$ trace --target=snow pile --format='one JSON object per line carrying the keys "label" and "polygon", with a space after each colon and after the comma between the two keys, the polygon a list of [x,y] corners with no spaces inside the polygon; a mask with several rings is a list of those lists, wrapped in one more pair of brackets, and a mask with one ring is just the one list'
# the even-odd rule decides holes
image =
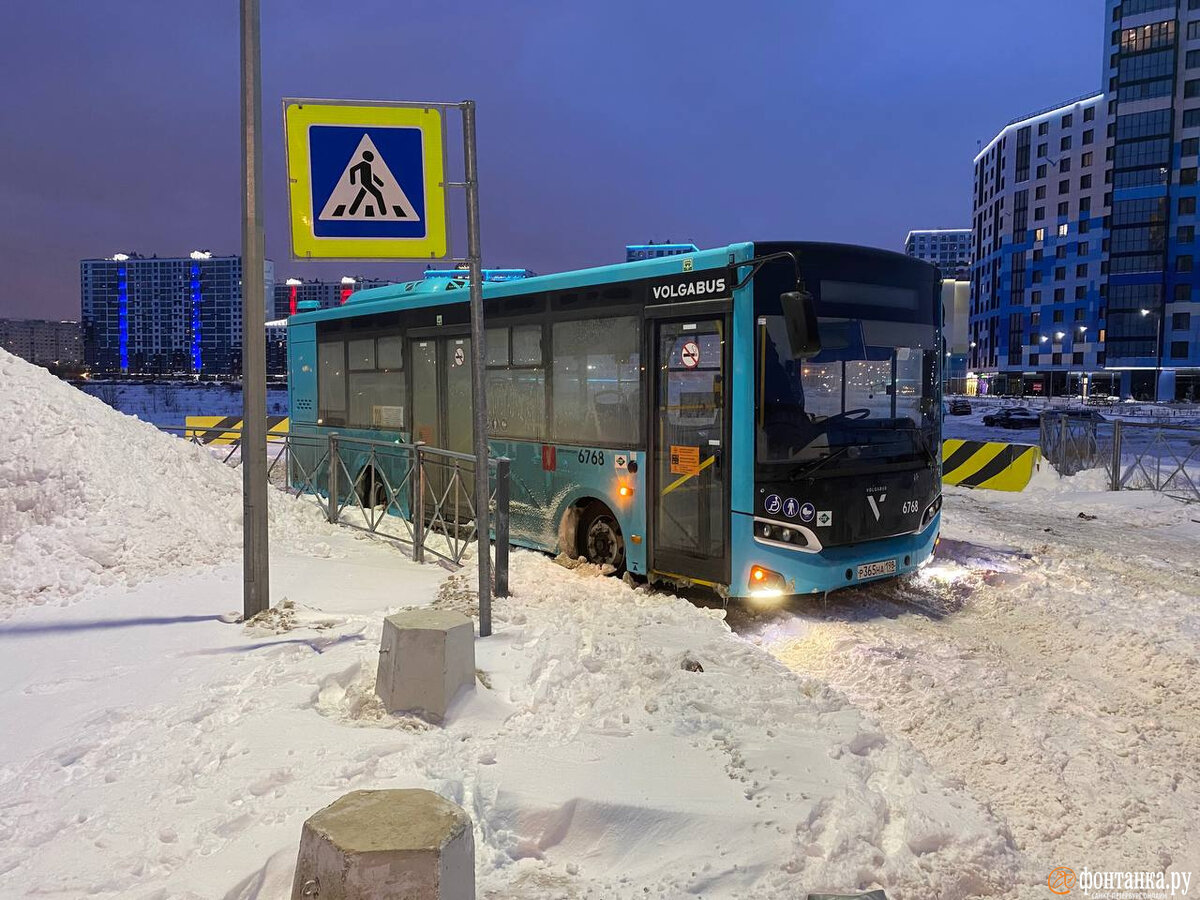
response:
{"label": "snow pile", "polygon": [[[353,559],[283,556],[273,585],[294,603],[271,628],[248,629],[207,621],[132,630],[94,628],[93,619],[133,623],[154,611],[166,590],[194,616],[228,608],[239,587],[239,571],[227,566],[204,580],[179,576],[128,590],[99,593],[66,610],[27,610],[13,620],[18,627],[50,621],[53,629],[20,638],[0,660],[0,680],[13,721],[37,721],[18,738],[0,718],[0,893],[276,900],[288,896],[301,826],[306,817],[350,790],[395,787],[428,787],[465,807],[475,823],[478,897],[515,898],[749,897],[790,900],[812,891],[886,888],[891,897],[1012,896],[1021,868],[1006,827],[974,799],[936,774],[903,737],[888,735],[818,678],[796,675],[728,630],[722,612],[597,576],[590,566],[570,572],[538,554],[513,553],[513,597],[495,601],[495,635],[476,642],[479,685],[458,701],[445,728],[385,713],[372,695],[382,617],[378,600],[470,609],[473,571],[442,580],[440,567],[415,565],[390,549],[337,534],[335,552],[352,542]],[[77,658],[70,673],[48,671],[41,660],[69,652]],[[132,636],[139,643],[136,658],[120,653]],[[64,630],[77,621],[88,639]]]}
{"label": "snow pile", "polygon": [[[6,441],[0,460],[0,616],[23,604],[61,604],[91,585],[130,582],[176,567],[226,562],[241,551],[241,473],[222,465],[203,450],[116,411],[35,366],[0,349],[0,426]],[[271,528],[277,537],[287,538],[319,527],[319,516],[308,506],[276,493],[270,505]]]}

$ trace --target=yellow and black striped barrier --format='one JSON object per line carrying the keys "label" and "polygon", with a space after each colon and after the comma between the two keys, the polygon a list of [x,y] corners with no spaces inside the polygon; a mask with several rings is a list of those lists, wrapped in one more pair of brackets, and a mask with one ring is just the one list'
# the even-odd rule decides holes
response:
{"label": "yellow and black striped barrier", "polygon": [[1040,449],[1036,446],[1030,445],[948,439],[943,442],[943,483],[967,487],[1016,492],[1023,490],[1032,478],[1035,466],[1040,458]]}
{"label": "yellow and black striped barrier", "polygon": [[[187,416],[185,420],[185,438],[216,446],[240,443],[243,425],[242,416]],[[282,416],[267,416],[267,440],[285,435],[289,432],[289,418]]]}

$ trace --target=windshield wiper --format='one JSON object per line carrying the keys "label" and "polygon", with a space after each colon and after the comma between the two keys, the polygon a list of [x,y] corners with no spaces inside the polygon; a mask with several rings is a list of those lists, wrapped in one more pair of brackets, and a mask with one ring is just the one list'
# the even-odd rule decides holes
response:
{"label": "windshield wiper", "polygon": [[805,468],[800,470],[792,475],[788,480],[795,481],[807,477],[830,461],[848,451],[853,445],[846,444],[838,448],[827,455],[820,458]]}
{"label": "windshield wiper", "polygon": [[917,425],[911,425],[907,426],[899,426],[903,430],[913,432],[916,437],[915,442],[928,459],[931,467],[936,469],[938,465],[938,461],[929,444],[923,431]]}

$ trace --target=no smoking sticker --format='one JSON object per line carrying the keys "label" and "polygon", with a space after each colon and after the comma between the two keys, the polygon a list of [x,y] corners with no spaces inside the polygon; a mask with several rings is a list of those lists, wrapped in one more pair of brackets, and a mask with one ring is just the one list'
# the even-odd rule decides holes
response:
{"label": "no smoking sticker", "polygon": [[691,369],[698,366],[700,359],[700,350],[698,344],[694,341],[687,341],[683,346],[681,353],[681,360],[684,367]]}
{"label": "no smoking sticker", "polygon": [[463,347],[455,347],[453,354],[453,364],[455,367],[462,366],[465,361],[465,351]]}

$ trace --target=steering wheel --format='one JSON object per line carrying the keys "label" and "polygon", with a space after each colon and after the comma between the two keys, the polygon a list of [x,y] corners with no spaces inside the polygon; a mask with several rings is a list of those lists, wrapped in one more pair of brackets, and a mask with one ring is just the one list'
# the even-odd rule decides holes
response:
{"label": "steering wheel", "polygon": [[847,410],[829,417],[817,424],[825,426],[838,421],[843,420],[853,421],[867,418],[871,415],[871,410],[866,408],[859,408],[857,409]]}

